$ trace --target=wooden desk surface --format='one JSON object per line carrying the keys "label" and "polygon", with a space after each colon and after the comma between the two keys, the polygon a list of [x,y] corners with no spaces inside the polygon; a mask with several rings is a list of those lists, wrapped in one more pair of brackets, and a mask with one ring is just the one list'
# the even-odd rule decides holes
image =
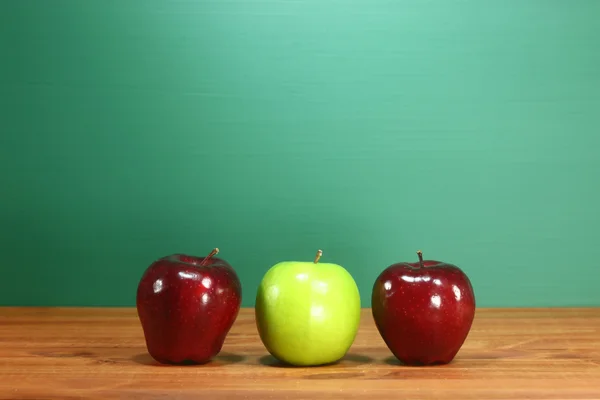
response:
{"label": "wooden desk surface", "polygon": [[472,332],[454,362],[446,366],[426,367],[404,367],[395,362],[376,330],[369,310],[364,309],[359,334],[346,359],[337,365],[309,368],[280,367],[268,354],[259,339],[251,309],[243,309],[227,339],[222,352],[213,363],[202,366],[159,366],[148,356],[135,309],[86,309],[0,308],[0,399],[209,399],[397,399],[401,398],[424,399],[600,399],[600,309],[478,309]]}

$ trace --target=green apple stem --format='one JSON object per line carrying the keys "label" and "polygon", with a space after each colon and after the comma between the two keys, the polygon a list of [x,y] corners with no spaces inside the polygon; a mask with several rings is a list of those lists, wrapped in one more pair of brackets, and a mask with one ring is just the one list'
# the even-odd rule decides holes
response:
{"label": "green apple stem", "polygon": [[420,250],[418,250],[417,253],[419,260],[420,269],[421,268],[423,268],[423,258],[422,251]]}
{"label": "green apple stem", "polygon": [[199,265],[202,266],[206,265],[207,262],[214,256],[219,253],[219,249],[218,248],[214,248],[209,254],[207,257],[205,257]]}
{"label": "green apple stem", "polygon": [[318,250],[314,260],[314,263],[317,264],[321,257],[323,253],[322,250]]}

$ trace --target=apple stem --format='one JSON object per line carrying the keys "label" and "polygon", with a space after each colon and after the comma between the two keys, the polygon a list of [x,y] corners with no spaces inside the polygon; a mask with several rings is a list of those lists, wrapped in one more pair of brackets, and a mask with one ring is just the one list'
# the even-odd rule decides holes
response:
{"label": "apple stem", "polygon": [[206,265],[207,262],[214,256],[219,253],[219,249],[218,248],[214,248],[209,254],[207,257],[205,257],[199,265],[202,266]]}
{"label": "apple stem", "polygon": [[323,253],[322,250],[318,250],[315,257],[314,262],[316,264],[317,264],[321,257]]}
{"label": "apple stem", "polygon": [[423,268],[423,258],[422,251],[420,250],[418,250],[417,253],[419,260],[420,269],[421,268]]}

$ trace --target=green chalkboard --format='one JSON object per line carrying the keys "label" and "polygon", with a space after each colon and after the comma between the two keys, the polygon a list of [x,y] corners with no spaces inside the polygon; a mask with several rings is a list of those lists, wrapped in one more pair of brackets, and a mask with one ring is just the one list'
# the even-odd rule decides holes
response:
{"label": "green chalkboard", "polygon": [[324,249],[323,261],[343,264],[358,281],[364,307],[369,305],[371,286],[378,273],[392,262],[414,260],[420,248],[427,257],[459,264],[472,279],[480,306],[547,306],[600,305],[600,229],[600,1],[508,0],[474,1],[443,0],[147,1],[6,0],[0,3],[0,305],[134,305],[138,278],[153,259],[176,252],[204,255],[216,246],[238,271],[244,287],[244,306],[252,306],[260,278],[272,264],[286,259],[312,259],[317,248]]}

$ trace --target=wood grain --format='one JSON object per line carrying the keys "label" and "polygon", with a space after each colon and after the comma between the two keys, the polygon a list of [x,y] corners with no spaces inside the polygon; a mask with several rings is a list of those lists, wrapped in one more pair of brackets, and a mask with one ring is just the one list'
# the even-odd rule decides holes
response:
{"label": "wood grain", "polygon": [[360,331],[347,357],[336,365],[311,368],[290,368],[279,365],[266,351],[259,339],[251,309],[243,309],[227,339],[222,352],[213,362],[203,366],[161,366],[148,357],[135,309],[49,308],[0,308],[0,399],[285,399],[393,399],[402,398],[425,399],[600,399],[600,309],[479,309],[469,338],[452,364],[433,367],[405,367],[396,362],[377,332],[368,309],[363,310]]}

